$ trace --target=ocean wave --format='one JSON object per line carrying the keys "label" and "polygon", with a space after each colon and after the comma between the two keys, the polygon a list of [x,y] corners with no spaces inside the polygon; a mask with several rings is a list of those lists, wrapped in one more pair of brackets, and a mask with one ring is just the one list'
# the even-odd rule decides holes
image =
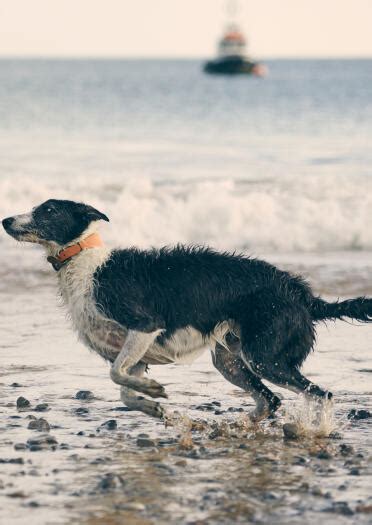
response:
{"label": "ocean wave", "polygon": [[[107,213],[111,221],[109,225],[104,225],[104,235],[110,245],[136,245],[141,247],[180,243],[208,244],[220,249],[243,250],[255,254],[266,252],[305,252],[355,250],[372,250],[371,210],[372,206],[372,176],[349,177],[331,176],[286,177],[258,181],[229,179],[165,180],[133,177],[128,179],[79,177],[72,180],[32,181],[18,177],[0,180],[0,217],[24,212],[48,198],[67,198],[87,202]],[[8,244],[12,241],[3,233],[0,237],[0,242]]]}

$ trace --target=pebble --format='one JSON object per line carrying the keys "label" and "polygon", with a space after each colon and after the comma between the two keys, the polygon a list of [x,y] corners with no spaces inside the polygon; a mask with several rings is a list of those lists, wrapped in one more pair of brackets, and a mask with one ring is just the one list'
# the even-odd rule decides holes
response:
{"label": "pebble", "polygon": [[48,403],[43,403],[36,405],[36,406],[34,410],[38,412],[40,412],[48,410],[49,406],[48,407]]}
{"label": "pebble", "polygon": [[24,443],[17,443],[14,445],[14,449],[17,450],[23,450],[27,449],[27,445]]}
{"label": "pebble", "polygon": [[222,436],[223,434],[222,430],[218,428],[215,428],[208,436],[209,439],[212,440],[217,439],[217,438]]}
{"label": "pebble", "polygon": [[317,458],[320,459],[331,459],[332,457],[332,456],[329,452],[325,450],[320,450],[316,455]]}
{"label": "pebble", "polygon": [[347,502],[341,501],[339,502],[334,502],[331,507],[324,509],[324,512],[332,512],[343,515],[348,516],[355,514],[349,506]]}
{"label": "pebble", "polygon": [[26,408],[30,406],[30,401],[22,396],[21,396],[17,398],[16,404],[18,409]]}
{"label": "pebble", "polygon": [[85,415],[89,413],[89,409],[84,407],[80,407],[78,408],[77,408],[73,411],[78,415]]}
{"label": "pebble", "polygon": [[188,466],[187,465],[187,461],[182,459],[183,460],[179,460],[175,462],[175,466],[184,467]]}
{"label": "pebble", "polygon": [[27,428],[33,430],[35,430],[45,432],[49,432],[50,430],[50,426],[46,419],[41,418],[39,419],[35,419],[30,421]]}
{"label": "pebble", "polygon": [[213,403],[203,403],[203,404],[195,406],[196,411],[197,410],[206,411],[214,411],[215,409],[216,404],[215,406]]}
{"label": "pebble", "polygon": [[94,393],[88,390],[81,390],[77,392],[75,396],[75,399],[84,400],[90,400],[94,399]]}
{"label": "pebble", "polygon": [[361,409],[360,410],[352,409],[349,413],[347,417],[348,417],[348,419],[358,420],[367,419],[371,417],[372,417],[372,415],[370,411],[369,410]]}
{"label": "pebble", "polygon": [[153,440],[148,438],[138,437],[136,443],[137,446],[142,448],[147,447],[156,447],[156,442]]}
{"label": "pebble", "polygon": [[186,458],[187,457],[194,459],[200,459],[201,455],[199,451],[195,449],[192,450],[186,454]]}
{"label": "pebble", "polygon": [[104,427],[109,430],[116,430],[117,428],[117,421],[113,419],[111,419],[102,424],[101,427]]}
{"label": "pebble", "polygon": [[296,424],[292,423],[285,423],[283,426],[283,433],[285,438],[290,439],[297,439],[300,437],[299,430]]}
{"label": "pebble", "polygon": [[27,445],[30,451],[51,450],[55,450],[58,443],[56,439],[53,437],[49,435],[45,435],[37,438],[31,438],[27,440]]}
{"label": "pebble", "polygon": [[341,455],[343,456],[347,456],[353,453],[354,451],[353,447],[349,446],[351,445],[341,444],[339,447]]}
{"label": "pebble", "polygon": [[157,445],[160,446],[164,447],[165,446],[169,446],[173,445],[177,443],[177,440],[174,438],[169,438],[165,439],[160,439],[157,441]]}
{"label": "pebble", "polygon": [[11,384],[10,387],[17,388],[22,387],[22,385],[16,382],[15,382]]}
{"label": "pebble", "polygon": [[108,473],[104,475],[104,476],[100,481],[97,488],[100,490],[105,491],[121,488],[125,483],[122,477],[116,474],[112,473]]}
{"label": "pebble", "polygon": [[22,491],[17,491],[10,493],[6,494],[7,497],[16,498],[25,498],[26,496],[24,492]]}
{"label": "pebble", "polygon": [[24,459],[22,458],[14,458],[6,459],[0,458],[0,464],[24,464]]}
{"label": "pebble", "polygon": [[357,468],[356,467],[352,468],[349,472],[349,475],[358,476],[360,475],[360,470]]}
{"label": "pebble", "polygon": [[329,439],[338,440],[342,439],[342,435],[341,433],[336,431],[332,431],[329,435],[328,437]]}
{"label": "pebble", "polygon": [[307,459],[301,456],[297,456],[295,457],[294,458],[293,465],[305,465],[307,461],[305,460]]}

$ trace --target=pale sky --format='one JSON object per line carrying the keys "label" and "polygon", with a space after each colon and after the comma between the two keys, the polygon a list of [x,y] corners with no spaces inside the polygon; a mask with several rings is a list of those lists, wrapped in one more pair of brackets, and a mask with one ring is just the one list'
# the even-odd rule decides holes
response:
{"label": "pale sky", "polygon": [[[226,22],[225,0],[0,0],[0,56],[48,56],[181,57],[206,57],[214,54],[216,42]],[[372,0],[241,0],[239,18],[243,29],[249,37],[251,52],[258,57],[269,57],[296,56],[301,57],[372,56]]]}

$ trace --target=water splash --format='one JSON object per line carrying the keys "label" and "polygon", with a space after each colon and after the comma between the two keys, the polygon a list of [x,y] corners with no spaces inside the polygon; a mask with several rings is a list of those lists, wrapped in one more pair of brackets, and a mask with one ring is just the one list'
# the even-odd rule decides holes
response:
{"label": "water splash", "polygon": [[298,436],[305,437],[328,437],[340,429],[340,425],[336,420],[334,414],[334,404],[333,400],[318,400],[310,398],[306,396],[300,396],[289,405],[285,414],[285,421],[296,425],[297,432]]}

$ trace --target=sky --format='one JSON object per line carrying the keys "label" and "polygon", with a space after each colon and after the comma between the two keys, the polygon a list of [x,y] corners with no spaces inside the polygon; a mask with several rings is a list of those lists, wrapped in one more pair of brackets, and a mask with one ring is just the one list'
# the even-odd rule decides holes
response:
{"label": "sky", "polygon": [[[125,57],[205,57],[214,55],[216,42],[228,19],[226,1],[222,0],[0,0],[0,56]],[[372,57],[372,0],[234,0],[240,5],[237,16],[241,26],[249,38],[251,51],[256,57]]]}

